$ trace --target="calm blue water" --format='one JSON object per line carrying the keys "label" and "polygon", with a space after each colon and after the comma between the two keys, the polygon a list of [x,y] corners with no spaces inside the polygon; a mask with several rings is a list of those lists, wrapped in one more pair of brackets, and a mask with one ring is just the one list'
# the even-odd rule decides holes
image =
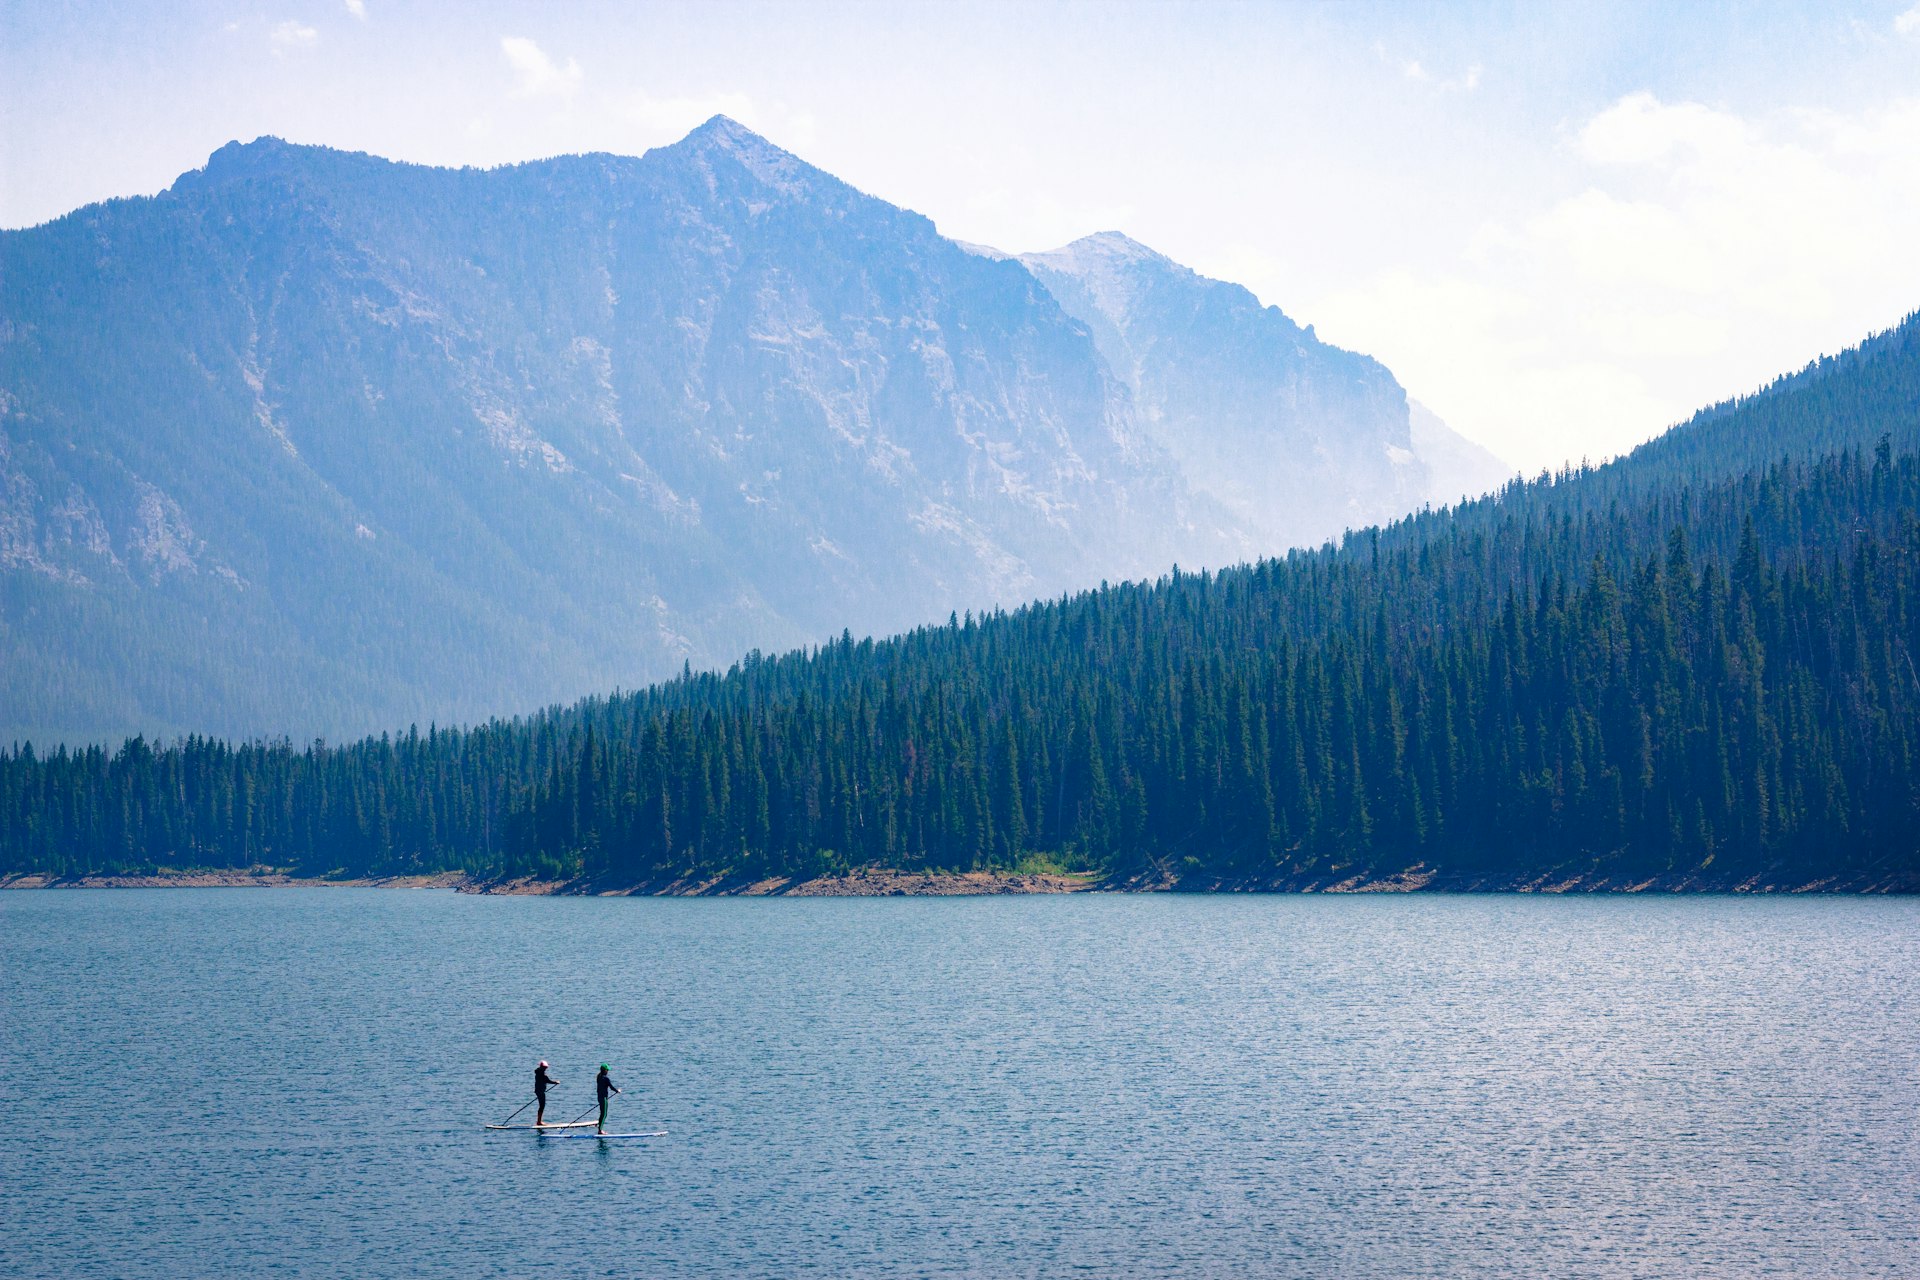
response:
{"label": "calm blue water", "polygon": [[[360,1275],[867,1276],[1915,1276],[1920,1268],[1920,902],[1875,900],[1077,897],[838,900],[495,899],[378,889],[0,893],[0,1274],[40,1276]],[[591,1066],[605,1056],[623,1087],[615,1127],[669,1127],[669,1139],[619,1146],[480,1131],[519,1104],[536,1057],[554,1060],[561,1118],[589,1106]]]}

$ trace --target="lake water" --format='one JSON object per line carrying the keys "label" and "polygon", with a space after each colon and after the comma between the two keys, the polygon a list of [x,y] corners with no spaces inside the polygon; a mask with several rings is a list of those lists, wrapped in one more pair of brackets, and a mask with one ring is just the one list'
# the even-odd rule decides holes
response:
{"label": "lake water", "polygon": [[[0,1274],[33,1276],[650,1276],[1909,1277],[1920,1274],[1920,903],[1911,900],[1093,896],[959,899],[713,900],[483,898],[417,890],[214,890],[0,893]],[[606,1144],[481,1131],[522,1102],[538,1057],[554,1061],[559,1119],[590,1106],[592,1066],[607,1059],[620,1085],[612,1128],[669,1128],[653,1143]]]}

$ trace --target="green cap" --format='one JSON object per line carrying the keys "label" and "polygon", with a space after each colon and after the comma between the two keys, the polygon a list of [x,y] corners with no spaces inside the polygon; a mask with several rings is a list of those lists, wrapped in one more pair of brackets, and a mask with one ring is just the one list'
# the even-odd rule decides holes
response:
{"label": "green cap", "polygon": [[606,1071],[610,1070],[609,1065],[603,1062],[600,1066],[600,1071]]}

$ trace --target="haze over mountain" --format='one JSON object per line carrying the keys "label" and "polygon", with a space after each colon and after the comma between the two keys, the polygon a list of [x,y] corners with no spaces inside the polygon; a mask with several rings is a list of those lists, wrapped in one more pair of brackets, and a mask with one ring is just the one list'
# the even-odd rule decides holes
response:
{"label": "haze over mountain", "polygon": [[841,632],[877,632],[1181,564],[1225,564],[1409,509],[1433,492],[1402,391],[1377,362],[1327,347],[1239,288],[1205,280],[1116,236],[1017,262],[963,249],[920,216],[859,192],[721,117],[642,158],[579,155],[491,171],[430,169],[268,139],[227,146],[160,196],[94,205],[36,229],[0,234],[0,739],[85,739],[141,732],[338,734],[503,714]]}
{"label": "haze over mountain", "polygon": [[1241,286],[1203,277],[1117,232],[1103,232],[1054,251],[1021,258],[1070,314],[1087,326],[1107,363],[1131,390],[1142,429],[1178,463],[1189,484],[1225,505],[1269,550],[1318,542],[1336,531],[1387,521],[1430,500],[1444,503],[1487,492],[1512,472],[1424,410],[1418,441],[1407,395],[1386,368],[1372,358],[1329,346]]}

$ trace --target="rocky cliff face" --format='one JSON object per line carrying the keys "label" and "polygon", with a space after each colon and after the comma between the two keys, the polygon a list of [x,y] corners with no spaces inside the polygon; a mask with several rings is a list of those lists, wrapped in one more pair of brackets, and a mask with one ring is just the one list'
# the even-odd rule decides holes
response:
{"label": "rocky cliff face", "polygon": [[132,732],[333,735],[507,713],[833,635],[887,631],[1170,566],[1228,563],[1416,505],[1422,482],[1407,441],[1405,396],[1375,362],[1322,346],[1243,292],[1151,260],[1136,302],[1114,309],[1071,290],[1073,254],[1023,263],[963,250],[924,218],[863,194],[722,118],[645,157],[577,156],[489,171],[433,169],[267,140],[224,148],[157,198],[108,202],[0,241],[0,739],[73,740]]}

